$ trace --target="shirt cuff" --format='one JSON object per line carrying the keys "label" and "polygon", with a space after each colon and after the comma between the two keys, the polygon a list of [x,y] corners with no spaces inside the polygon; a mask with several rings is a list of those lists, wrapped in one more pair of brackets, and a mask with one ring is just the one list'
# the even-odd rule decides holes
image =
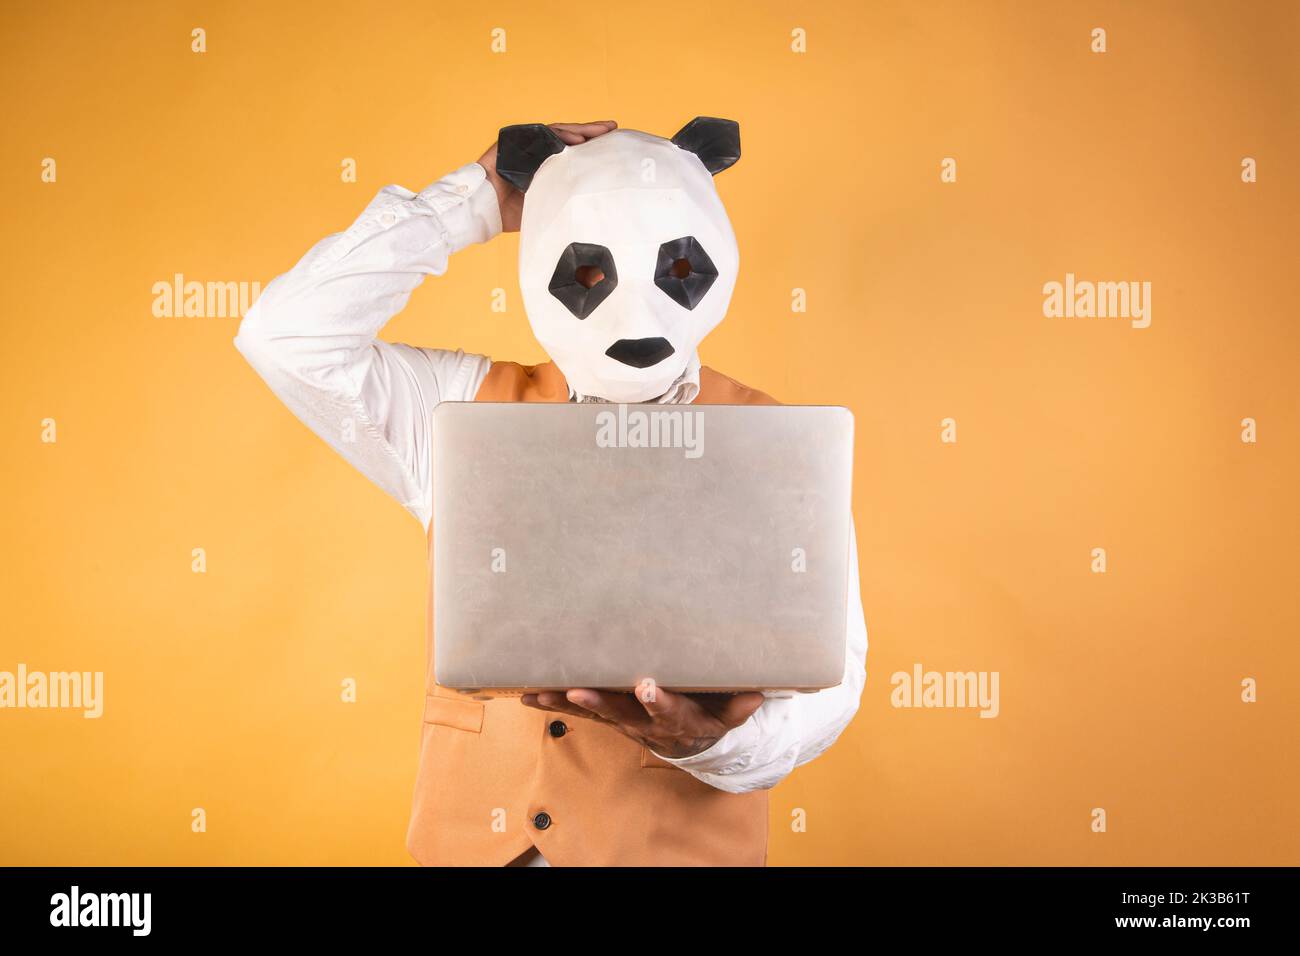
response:
{"label": "shirt cuff", "polygon": [[501,220],[496,191],[487,179],[485,169],[475,161],[462,167],[429,186],[419,194],[419,198],[433,209],[447,231],[447,243],[453,253],[471,244],[486,242],[501,232]]}
{"label": "shirt cuff", "polygon": [[752,761],[761,740],[761,732],[755,719],[752,715],[745,723],[729,731],[709,748],[698,754],[682,758],[669,758],[656,754],[659,759],[689,772],[696,776],[724,776],[746,769]]}

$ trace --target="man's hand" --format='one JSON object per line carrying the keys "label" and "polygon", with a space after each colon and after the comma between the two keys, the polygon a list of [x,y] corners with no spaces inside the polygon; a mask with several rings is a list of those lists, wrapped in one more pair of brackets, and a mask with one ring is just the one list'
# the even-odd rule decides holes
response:
{"label": "man's hand", "polygon": [[[524,194],[500,177],[496,171],[497,145],[495,141],[478,161],[486,170],[488,180],[496,190],[503,228],[504,232],[518,231],[521,222]],[[586,123],[558,123],[548,124],[566,145],[577,145],[617,128],[617,123],[611,120]]]}
{"label": "man's hand", "polygon": [[658,687],[651,681],[643,681],[632,694],[573,689],[566,692],[550,691],[524,695],[522,701],[526,706],[602,721],[661,756],[677,759],[695,755],[708,749],[728,731],[743,724],[764,702],[763,694],[755,692],[732,694],[690,694],[670,692]]}

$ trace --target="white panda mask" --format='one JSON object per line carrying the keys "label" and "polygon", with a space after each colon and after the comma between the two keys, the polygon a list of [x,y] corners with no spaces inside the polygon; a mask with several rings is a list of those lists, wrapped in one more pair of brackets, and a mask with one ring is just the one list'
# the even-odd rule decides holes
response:
{"label": "white panda mask", "polygon": [[525,308],[534,334],[577,394],[617,402],[647,402],[663,395],[682,374],[701,340],[724,318],[737,279],[739,257],[734,234],[712,177],[735,162],[741,153],[736,122],[698,116],[670,140],[636,131],[617,129],[576,146],[568,146],[542,124],[507,127],[499,135],[497,173],[525,192],[520,237],[520,281]]}

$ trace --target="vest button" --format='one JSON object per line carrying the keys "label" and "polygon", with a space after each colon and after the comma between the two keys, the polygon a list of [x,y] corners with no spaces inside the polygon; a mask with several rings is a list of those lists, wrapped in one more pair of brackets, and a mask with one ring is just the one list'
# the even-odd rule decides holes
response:
{"label": "vest button", "polygon": [[557,738],[563,737],[567,731],[567,726],[563,721],[555,720],[550,723],[548,729],[551,736]]}
{"label": "vest button", "polygon": [[541,811],[536,814],[533,819],[533,824],[537,830],[544,830],[548,829],[552,822],[550,815],[546,811]]}

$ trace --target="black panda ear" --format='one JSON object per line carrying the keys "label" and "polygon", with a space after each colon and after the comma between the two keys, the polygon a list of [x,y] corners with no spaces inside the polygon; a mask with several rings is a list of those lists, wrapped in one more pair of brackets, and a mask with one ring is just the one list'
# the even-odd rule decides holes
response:
{"label": "black panda ear", "polygon": [[697,155],[711,174],[715,175],[733,165],[741,156],[739,127],[737,122],[732,120],[700,116],[687,123],[671,140],[674,144]]}
{"label": "black panda ear", "polygon": [[548,125],[535,123],[506,126],[499,131],[496,170],[501,177],[521,191],[526,192],[538,168],[549,157],[564,150],[565,144]]}

